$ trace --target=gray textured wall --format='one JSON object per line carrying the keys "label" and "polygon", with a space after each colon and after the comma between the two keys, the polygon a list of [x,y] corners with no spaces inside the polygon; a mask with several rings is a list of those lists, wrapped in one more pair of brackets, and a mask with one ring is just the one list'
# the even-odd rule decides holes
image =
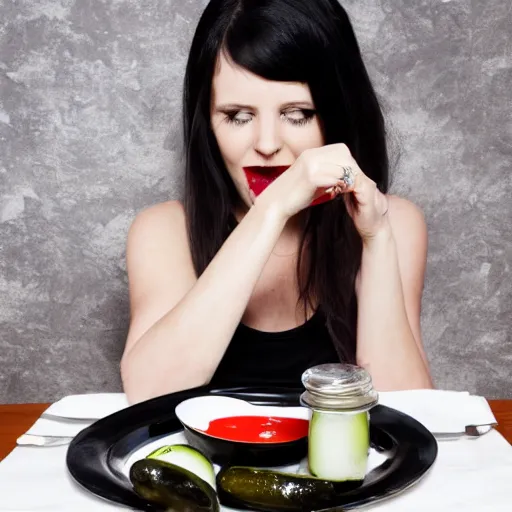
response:
{"label": "gray textured wall", "polygon": [[[128,321],[127,286],[124,257],[126,231],[136,212],[151,203],[180,196],[179,127],[180,92],[187,50],[205,0],[161,0],[149,3],[132,0],[1,0],[0,5],[0,402],[50,401],[69,393],[121,389],[118,368]],[[512,397],[512,276],[512,185],[510,167],[512,148],[512,59],[511,39],[512,13],[509,0],[435,0],[427,1],[385,0],[346,0],[371,72],[401,142],[402,156],[393,189],[417,202],[426,212],[430,233],[429,265],[424,300],[424,338],[438,387],[465,389],[492,397]]]}

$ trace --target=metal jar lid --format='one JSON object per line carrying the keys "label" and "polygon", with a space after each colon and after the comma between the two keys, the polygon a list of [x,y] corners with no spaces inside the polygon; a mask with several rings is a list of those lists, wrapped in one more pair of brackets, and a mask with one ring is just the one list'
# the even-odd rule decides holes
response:
{"label": "metal jar lid", "polygon": [[368,410],[378,403],[378,394],[373,388],[371,377],[365,369],[355,365],[345,364],[323,364],[311,368],[305,371],[302,376],[302,382],[306,390],[301,396],[301,403],[313,409],[329,411],[351,412]]}

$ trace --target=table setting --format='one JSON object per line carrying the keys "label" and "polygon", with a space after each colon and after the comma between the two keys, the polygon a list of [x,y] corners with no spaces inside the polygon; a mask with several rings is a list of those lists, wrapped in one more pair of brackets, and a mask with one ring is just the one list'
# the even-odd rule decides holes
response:
{"label": "table setting", "polygon": [[[141,503],[130,487],[130,468],[163,446],[187,445],[190,441],[182,427],[178,430],[175,409],[189,400],[208,396],[218,398],[234,397],[261,406],[280,406],[284,395],[280,390],[212,390],[208,388],[193,390],[161,397],[131,407],[124,393],[95,393],[67,396],[50,405],[30,428],[18,438],[17,447],[0,464],[0,512],[23,511],[79,511],[152,510],[129,505]],[[370,414],[372,423],[396,437],[406,458],[414,452],[414,424],[434,439],[426,450],[418,452],[418,461],[424,456],[423,466],[407,468],[399,477],[386,467],[384,451],[372,447],[369,454],[367,473],[369,485],[353,492],[364,499],[351,501],[356,504],[326,510],[418,511],[445,510],[510,511],[512,500],[512,447],[494,428],[496,419],[486,399],[466,392],[443,390],[411,390],[379,393],[375,413]],[[371,472],[382,473],[389,483],[384,493],[372,497]],[[389,424],[401,415],[412,424],[412,430],[394,434]],[[295,410],[302,418],[301,404],[294,399],[282,409]],[[299,474],[305,469],[302,463],[285,469]],[[221,504],[220,510],[239,510]],[[196,410],[204,413],[205,406],[197,406]]]}

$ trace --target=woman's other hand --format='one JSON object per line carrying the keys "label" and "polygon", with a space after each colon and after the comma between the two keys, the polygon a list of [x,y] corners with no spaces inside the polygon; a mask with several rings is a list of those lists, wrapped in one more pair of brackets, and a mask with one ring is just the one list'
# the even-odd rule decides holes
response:
{"label": "woman's other hand", "polygon": [[345,201],[348,211],[363,241],[369,240],[376,236],[386,225],[386,216],[388,204],[386,195],[379,191],[375,182],[365,175],[353,157],[348,147],[344,143],[339,143],[306,150],[300,155],[292,166],[278,178],[257,198],[257,202],[271,202],[278,206],[280,212],[287,218],[291,217],[307,207],[316,199],[327,193],[334,199],[342,196]]}

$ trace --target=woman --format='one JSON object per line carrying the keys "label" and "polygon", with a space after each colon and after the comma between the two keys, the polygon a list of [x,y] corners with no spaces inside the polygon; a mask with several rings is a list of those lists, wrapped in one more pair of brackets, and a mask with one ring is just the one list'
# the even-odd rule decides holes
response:
{"label": "woman", "polygon": [[132,402],[209,383],[219,385],[265,384],[299,386],[301,373],[314,364],[339,361],[354,362],[368,369],[378,390],[432,387],[420,332],[420,308],[427,248],[426,226],[421,212],[409,201],[388,195],[388,166],[384,121],[348,17],[336,0],[211,0],[200,20],[190,50],[184,88],[184,127],[186,151],[186,187],[184,204],[174,201],[154,206],[137,215],[128,235],[127,254],[131,307],[131,323],[121,368],[125,391]]}

